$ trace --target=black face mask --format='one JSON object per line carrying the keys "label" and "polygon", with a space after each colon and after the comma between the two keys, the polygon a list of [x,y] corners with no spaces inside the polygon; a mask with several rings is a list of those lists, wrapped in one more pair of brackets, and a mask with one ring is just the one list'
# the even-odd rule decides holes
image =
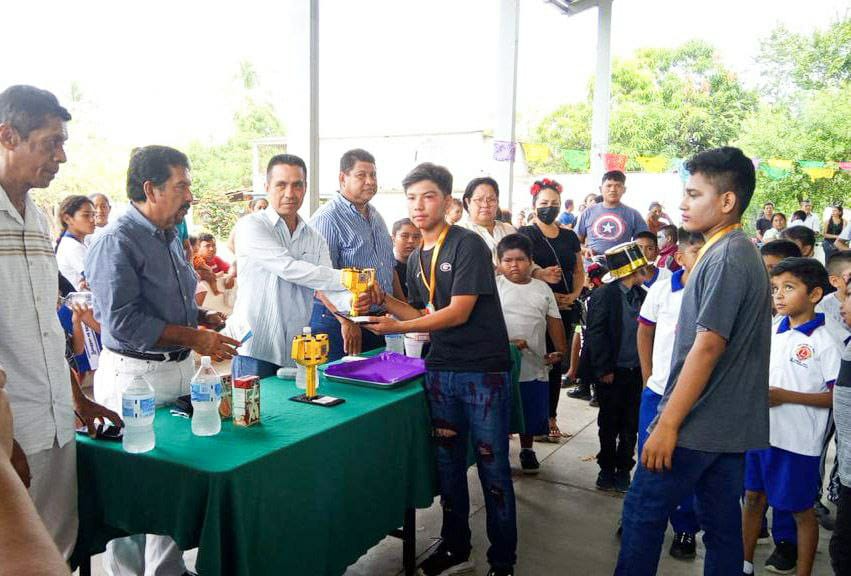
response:
{"label": "black face mask", "polygon": [[536,213],[538,219],[545,224],[549,225],[553,223],[558,215],[559,210],[559,206],[552,206],[550,207],[543,207],[537,208]]}

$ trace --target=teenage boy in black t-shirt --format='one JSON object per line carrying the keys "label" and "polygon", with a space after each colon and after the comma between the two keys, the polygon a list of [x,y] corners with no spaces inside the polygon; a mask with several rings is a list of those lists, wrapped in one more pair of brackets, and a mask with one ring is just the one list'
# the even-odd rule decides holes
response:
{"label": "teenage boy in black t-shirt", "polygon": [[427,375],[425,385],[437,448],[437,464],[443,509],[442,544],[420,567],[420,574],[427,576],[455,573],[472,568],[467,478],[467,448],[472,440],[487,510],[487,531],[491,545],[487,554],[491,569],[488,576],[511,576],[516,558],[516,509],[508,455],[508,441],[511,392],[509,344],[493,271],[490,250],[476,233],[445,223],[445,213],[451,205],[452,176],[445,168],[424,162],[409,173],[403,181],[411,221],[422,231],[423,245],[410,255],[407,268],[408,304],[384,294],[376,287],[376,297],[396,319],[389,316],[377,318],[366,327],[377,334],[420,332],[431,332],[431,348],[426,358]]}

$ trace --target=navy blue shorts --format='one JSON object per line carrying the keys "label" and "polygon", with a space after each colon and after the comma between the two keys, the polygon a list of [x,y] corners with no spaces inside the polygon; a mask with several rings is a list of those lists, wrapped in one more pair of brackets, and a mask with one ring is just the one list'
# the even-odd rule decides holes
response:
{"label": "navy blue shorts", "polygon": [[525,429],[524,433],[530,435],[546,435],[549,431],[548,417],[549,413],[549,383],[546,381],[535,381],[520,382],[520,391],[525,423]]}
{"label": "navy blue shorts", "polygon": [[744,486],[746,490],[765,493],[770,506],[775,509],[794,513],[804,511],[813,507],[821,480],[819,470],[819,457],[802,455],[774,447],[765,449],[748,451],[745,458],[745,477]]}

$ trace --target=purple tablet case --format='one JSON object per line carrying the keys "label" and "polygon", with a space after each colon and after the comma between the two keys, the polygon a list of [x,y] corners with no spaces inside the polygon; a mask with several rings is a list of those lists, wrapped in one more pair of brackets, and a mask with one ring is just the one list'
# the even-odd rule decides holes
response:
{"label": "purple tablet case", "polygon": [[385,351],[377,355],[359,361],[345,362],[329,365],[325,370],[326,377],[352,382],[367,384],[371,383],[386,386],[396,385],[426,373],[425,360],[407,357],[398,353]]}

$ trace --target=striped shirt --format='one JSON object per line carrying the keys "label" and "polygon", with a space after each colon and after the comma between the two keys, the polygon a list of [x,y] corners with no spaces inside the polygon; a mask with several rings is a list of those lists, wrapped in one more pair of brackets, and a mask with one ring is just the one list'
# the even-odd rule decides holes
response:
{"label": "striped shirt", "polygon": [[0,361],[7,375],[6,387],[13,415],[15,437],[27,455],[52,448],[55,440],[61,447],[74,438],[74,415],[69,369],[65,362],[65,339],[57,314],[58,292],[58,269],[50,237],[48,220],[27,194],[24,219],[12,204],[4,189],[0,187],[0,290],[0,334]]}
{"label": "striped shirt", "polygon": [[[240,354],[282,366],[294,366],[290,356],[292,338],[300,334],[305,326],[309,326],[313,291],[322,289],[338,308],[346,309],[350,304],[350,296],[341,283],[341,272],[332,268],[327,245],[322,237],[300,219],[293,234],[271,205],[263,211],[247,215],[237,223],[235,236],[236,254],[239,265],[239,289],[230,324],[246,326],[254,333],[239,349]],[[234,336],[241,339],[247,330]]]}
{"label": "striped shirt", "polygon": [[339,269],[348,267],[365,268],[375,268],[377,281],[386,293],[393,294],[393,276],[395,265],[392,241],[386,225],[382,217],[372,205],[367,204],[368,218],[364,217],[351,202],[338,192],[335,196],[318,210],[310,219],[310,226],[320,233],[328,245],[332,267]]}

